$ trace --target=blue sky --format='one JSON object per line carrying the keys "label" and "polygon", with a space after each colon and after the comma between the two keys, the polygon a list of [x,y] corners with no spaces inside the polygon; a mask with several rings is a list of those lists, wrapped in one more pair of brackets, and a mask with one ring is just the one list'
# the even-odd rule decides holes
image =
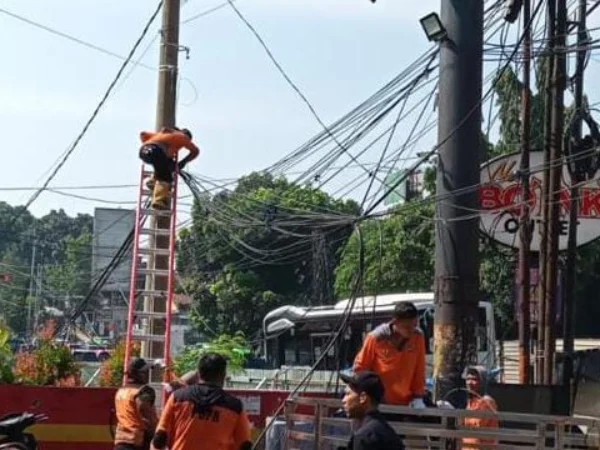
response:
{"label": "blue sky", "polygon": [[[182,27],[181,44],[191,49],[189,61],[182,55],[178,123],[191,129],[203,152],[191,170],[216,178],[231,178],[264,168],[297,147],[322,129],[303,103],[275,69],[256,40],[228,6]],[[287,72],[307,96],[326,123],[332,121],[370,95],[430,47],[417,22],[420,16],[439,8],[439,0],[380,0],[374,5],[368,0],[237,0],[236,5],[261,34]],[[2,125],[4,166],[0,187],[40,186],[51,166],[76,137],[120,67],[121,61],[0,14],[0,51],[3,57],[3,69],[0,73],[0,121]],[[139,173],[137,154],[139,130],[154,128],[157,77],[155,71],[137,67],[117,88],[80,145],[50,186],[137,184]],[[0,0],[2,8],[126,56],[157,4],[149,0],[57,0],[50,2],[30,0]],[[45,193],[30,208],[36,216],[61,207],[69,213],[92,212],[94,207],[107,205]],[[123,202],[122,207],[130,207],[136,196],[135,188],[114,190],[80,191],[76,194]],[[189,0],[182,6],[182,20],[222,3],[218,0]],[[0,191],[0,200],[22,205],[32,193]],[[158,42],[154,43],[142,61],[155,68],[158,60]],[[144,50],[158,32],[158,20],[140,48]]]}
{"label": "blue sky", "polygon": [[[228,6],[182,27],[181,44],[191,48],[190,59],[181,58],[181,84],[178,113],[180,125],[192,128],[203,153],[192,170],[217,178],[235,177],[267,166],[302,143],[322,128],[278,73],[252,35]],[[309,98],[325,122],[332,121],[379,88],[430,46],[419,28],[418,17],[437,7],[437,0],[410,1],[380,0],[376,5],[367,0],[238,0],[237,6],[256,27],[288,73]],[[0,72],[0,121],[3,131],[4,174],[0,187],[40,186],[48,169],[75,138],[119,68],[121,61],[0,14],[0,46],[4,70]],[[156,73],[138,66],[117,90],[73,155],[51,185],[55,186],[134,184],[138,181],[138,131],[154,127],[156,86]],[[157,4],[149,0],[60,0],[49,2],[30,0],[2,0],[0,7],[120,54],[126,55]],[[44,193],[30,209],[36,216],[55,208],[64,208],[68,213],[91,212],[96,203]],[[107,191],[82,191],[76,193],[124,202],[135,200],[135,188]],[[221,3],[212,0],[188,0],[182,7],[183,20]],[[0,199],[16,204],[24,203],[32,192],[0,192]],[[158,46],[156,42],[142,62],[157,66]],[[157,22],[140,48],[145,49],[159,29]]]}

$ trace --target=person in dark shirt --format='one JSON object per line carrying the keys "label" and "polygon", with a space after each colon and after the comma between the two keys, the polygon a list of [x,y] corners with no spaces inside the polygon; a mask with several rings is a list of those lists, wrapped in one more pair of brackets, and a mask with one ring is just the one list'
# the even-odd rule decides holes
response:
{"label": "person in dark shirt", "polygon": [[359,371],[353,376],[340,374],[340,378],[347,385],[343,402],[344,409],[348,417],[357,421],[359,425],[354,431],[347,447],[348,450],[404,450],[404,444],[400,438],[378,410],[378,406],[384,397],[384,388],[379,375],[370,371]]}

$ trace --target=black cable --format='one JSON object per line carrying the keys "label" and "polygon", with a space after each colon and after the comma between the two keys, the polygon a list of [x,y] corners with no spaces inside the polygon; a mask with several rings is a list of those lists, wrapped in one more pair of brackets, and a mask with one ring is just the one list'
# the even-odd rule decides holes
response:
{"label": "black cable", "polygon": [[[368,215],[388,197],[402,183],[421,165],[425,162],[438,151],[440,147],[444,145],[447,141],[451,139],[454,135],[473,114],[494,89],[497,83],[495,80],[477,105],[471,109],[459,124],[431,150],[424,155],[418,162],[414,164],[412,168],[408,171],[392,186],[383,194],[381,198],[372,204],[365,214]],[[526,36],[526,32],[524,32],[521,36],[510,57],[510,58],[501,70],[500,75],[508,68],[520,47],[520,45]],[[530,19],[525,31],[529,30],[533,21],[539,12],[545,0],[540,0]]]}
{"label": "black cable", "polygon": [[129,53],[126,59],[119,69],[115,77],[110,84],[103,97],[95,109],[80,133],[64,155],[61,160],[43,184],[41,188],[34,193],[24,206],[27,210],[31,205],[41,194],[47,187],[54,178],[81,141],[103,107],[127,66],[149,30],[150,27],[159,14],[163,4],[163,0],[160,0],[154,12],[147,23],[142,32]]}

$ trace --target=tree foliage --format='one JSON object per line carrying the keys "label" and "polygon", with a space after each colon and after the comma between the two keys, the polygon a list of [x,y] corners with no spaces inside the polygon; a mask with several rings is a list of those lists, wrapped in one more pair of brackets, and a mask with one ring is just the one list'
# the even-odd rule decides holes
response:
{"label": "tree foliage", "polygon": [[227,370],[228,374],[237,374],[243,372],[244,365],[250,353],[250,347],[242,332],[233,335],[227,334],[221,335],[207,343],[188,346],[176,359],[174,363],[174,370],[177,376],[181,376],[191,371],[197,370],[199,360],[204,355],[210,353],[217,353],[223,355],[227,360]]}
{"label": "tree foliage", "polygon": [[38,333],[37,347],[30,352],[23,352],[16,355],[14,371],[15,381],[24,384],[47,386],[76,386],[80,384],[80,368],[69,348],[55,341],[54,339],[56,324],[52,321],[48,321]]}
{"label": "tree foliage", "polygon": [[254,173],[241,179],[234,191],[222,191],[211,197],[196,199],[193,210],[193,225],[180,234],[178,267],[184,279],[185,291],[192,296],[195,321],[203,332],[212,336],[239,331],[251,336],[258,331],[265,313],[286,302],[303,305],[330,303],[333,299],[333,271],[339,259],[339,251],[352,231],[349,221],[340,220],[340,215],[356,215],[359,209],[355,202],[336,200],[325,193],[309,186],[297,186],[284,179],[265,174]]}
{"label": "tree foliage", "polygon": [[65,290],[75,289],[75,294],[83,292],[90,282],[92,217],[88,215],[80,214],[73,218],[68,216],[63,210],[53,211],[40,218],[34,218],[24,207],[14,207],[0,201],[0,276],[0,316],[4,317],[11,330],[16,334],[24,333],[26,324],[29,304],[30,269],[33,247],[36,246],[36,264],[41,264],[48,268],[44,275],[48,276],[43,285],[41,301],[42,306],[48,304],[64,309]]}
{"label": "tree foliage", "polygon": [[[434,272],[433,258],[434,238],[433,207],[428,203],[422,203],[407,206],[382,219],[370,220],[361,226],[365,257],[364,291],[365,295],[405,292],[431,291]],[[344,250],[341,261],[335,272],[336,280],[335,286],[338,297],[348,297],[359,266],[359,238],[355,231]]]}

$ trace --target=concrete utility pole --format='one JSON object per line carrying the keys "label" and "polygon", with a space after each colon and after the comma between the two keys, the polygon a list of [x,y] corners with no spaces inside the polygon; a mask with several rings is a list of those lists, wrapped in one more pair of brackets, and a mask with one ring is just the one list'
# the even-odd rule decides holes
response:
{"label": "concrete utility pole", "polygon": [[475,362],[477,353],[476,332],[478,317],[479,287],[478,276],[479,261],[478,248],[479,242],[478,225],[479,219],[472,212],[478,209],[478,197],[476,187],[480,181],[479,165],[482,157],[481,108],[482,84],[483,16],[484,0],[442,0],[441,11],[441,20],[447,31],[447,39],[441,41],[439,95],[439,112],[438,141],[440,145],[437,168],[436,237],[435,320],[435,343],[434,374],[436,385],[436,398],[443,398],[448,392],[461,385],[461,376],[465,366]]}
{"label": "concrete utility pole", "polygon": [[519,327],[519,384],[530,384],[530,329],[531,325],[530,308],[530,261],[531,233],[532,229],[530,223],[530,182],[531,118],[531,85],[530,81],[531,69],[531,28],[530,24],[531,8],[531,0],[524,0],[523,7],[523,16],[524,36],[522,48],[523,54],[523,83],[521,95],[522,104],[521,135],[521,160],[520,169],[522,184],[522,206],[520,220],[519,274],[520,278],[520,304]]}
{"label": "concrete utility pole", "polygon": [[550,161],[552,166],[550,170],[549,221],[549,236],[547,244],[547,259],[545,285],[546,299],[544,313],[545,317],[543,382],[548,385],[554,382],[554,361],[556,341],[556,319],[558,264],[558,252],[560,220],[560,192],[563,169],[562,153],[564,125],[564,92],[566,84],[566,55],[563,50],[566,44],[567,22],[567,9],[566,0],[556,0],[556,13],[555,46],[554,63],[552,79],[552,112],[550,142]]}
{"label": "concrete utility pole", "polygon": [[548,11],[547,18],[547,36],[548,42],[546,50],[549,55],[544,62],[545,69],[542,73],[545,78],[544,101],[544,153],[543,188],[541,204],[543,217],[540,229],[541,236],[540,243],[539,283],[537,313],[537,339],[536,346],[535,379],[536,384],[544,384],[543,369],[544,365],[545,331],[546,280],[547,274],[546,268],[548,260],[547,253],[550,225],[550,191],[551,145],[552,111],[552,78],[554,63],[553,53],[555,41],[556,15],[556,0],[549,0],[547,7]]}
{"label": "concrete utility pole", "polygon": [[[180,0],[165,0],[163,10],[161,37],[158,94],[156,122],[157,131],[163,127],[173,127],[176,123],[176,93],[178,69],[179,37],[180,7]],[[145,290],[153,292],[165,292],[162,296],[149,295],[144,298],[144,312],[153,313],[165,313],[167,306],[166,292],[168,288],[168,275],[149,274],[146,275]],[[161,341],[142,342],[141,356],[150,359],[163,359],[165,355],[165,343]],[[169,257],[167,252],[155,255],[151,253],[148,257],[148,268],[167,271],[169,267]],[[149,317],[145,334],[164,336],[166,332],[166,319]],[[169,235],[156,233],[149,235],[148,246],[162,251],[169,250]],[[150,226],[153,229],[168,231],[170,227],[170,216],[152,216]],[[162,381],[162,373],[154,369],[151,374],[151,381],[155,383]]]}
{"label": "concrete utility pole", "polygon": [[31,259],[30,272],[30,282],[29,286],[27,307],[28,309],[26,329],[26,334],[32,338],[34,337],[35,331],[33,327],[33,298],[35,286],[35,276],[36,254],[37,245],[35,224],[34,223],[33,235],[33,239]]}
{"label": "concrete utility pole", "polygon": [[[570,388],[573,375],[573,365],[572,354],[574,350],[574,317],[575,295],[577,231],[577,225],[579,205],[579,191],[577,184],[585,178],[579,177],[576,171],[571,174],[571,185],[570,194],[571,200],[569,222],[568,246],[566,264],[566,273],[565,292],[563,310],[563,353],[565,357],[563,361],[563,371],[562,376],[564,385]],[[587,0],[579,0],[578,11],[578,37],[577,41],[579,49],[577,58],[574,94],[576,113],[573,125],[576,138],[581,141],[583,133],[582,127],[583,107],[583,91],[586,51],[583,47],[587,44],[587,32],[586,28]]]}

